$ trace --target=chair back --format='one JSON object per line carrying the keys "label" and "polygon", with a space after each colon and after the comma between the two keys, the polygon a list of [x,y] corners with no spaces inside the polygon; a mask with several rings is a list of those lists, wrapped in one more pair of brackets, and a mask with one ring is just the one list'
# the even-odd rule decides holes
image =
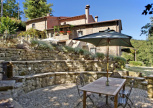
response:
{"label": "chair back", "polygon": [[76,79],[76,84],[79,96],[81,97],[83,94],[83,92],[79,90],[79,88],[84,86],[85,84],[83,76],[83,74],[79,74]]}
{"label": "chair back", "polygon": [[129,96],[127,97],[129,97],[133,88],[135,80],[131,80],[130,83],[130,88],[127,95]]}
{"label": "chair back", "polygon": [[111,72],[113,73],[109,76],[111,77],[118,78],[122,78],[122,76],[117,72]]}

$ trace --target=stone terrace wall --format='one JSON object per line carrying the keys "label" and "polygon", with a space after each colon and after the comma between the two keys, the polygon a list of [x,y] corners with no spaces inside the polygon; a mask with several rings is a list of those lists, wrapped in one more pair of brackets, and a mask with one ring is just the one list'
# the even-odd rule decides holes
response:
{"label": "stone terrace wall", "polygon": [[[21,95],[21,94],[25,93],[41,88],[49,86],[58,84],[71,83],[75,83],[77,75],[81,73],[84,73],[90,75],[88,79],[84,78],[86,79],[86,82],[93,82],[94,80],[104,76],[106,77],[107,73],[105,72],[91,71],[87,71],[85,72],[54,72],[42,73],[33,75],[21,76],[16,76],[16,78],[20,80],[18,81],[23,83],[22,84],[19,88],[15,88],[14,90],[14,94],[17,96]],[[144,89],[146,90],[147,85],[145,85],[145,86],[140,83],[142,82],[136,82],[135,85],[136,88]],[[135,79],[137,77],[122,77],[126,79],[127,79],[126,82],[126,86],[130,85],[130,81],[131,79]],[[109,77],[110,75],[113,72],[109,72]],[[139,78],[138,76],[137,78]]]}
{"label": "stone terrace wall", "polygon": [[82,58],[86,59],[86,57],[85,56],[72,53],[67,53],[56,51],[39,50],[30,50],[30,51],[19,49],[10,49],[0,48],[0,60],[13,61],[22,61],[37,60],[82,60]]}
{"label": "stone terrace wall", "polygon": [[[13,65],[13,76],[20,76],[36,74],[42,73],[53,72],[75,72],[92,71],[106,71],[106,63],[100,62],[101,61],[86,60],[82,61],[78,60],[43,60],[41,61],[11,61]],[[111,67],[111,63],[112,64],[110,61],[110,68],[109,66],[110,71],[113,71],[113,67]]]}
{"label": "stone terrace wall", "polygon": [[[16,96],[25,93],[41,88],[49,86],[58,84],[71,83],[75,83],[76,79],[76,76],[81,73],[87,73],[93,76],[93,77],[88,76],[90,77],[87,80],[87,82],[91,82],[98,78],[103,77],[101,76],[106,76],[107,73],[105,72],[100,72],[88,71],[84,72],[53,72],[43,73],[32,75],[22,76],[18,76],[14,77],[20,80],[18,80],[19,82],[17,83],[22,82],[22,86],[21,84],[20,87],[14,89],[14,93]],[[111,73],[112,72],[109,72],[109,76]],[[92,78],[94,77],[95,79]]]}

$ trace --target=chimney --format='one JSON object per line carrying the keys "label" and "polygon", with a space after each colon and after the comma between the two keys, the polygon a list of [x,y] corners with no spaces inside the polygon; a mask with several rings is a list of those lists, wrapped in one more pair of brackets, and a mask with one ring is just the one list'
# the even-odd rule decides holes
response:
{"label": "chimney", "polygon": [[50,13],[47,13],[47,16],[50,16]]}
{"label": "chimney", "polygon": [[98,16],[95,16],[95,22],[98,22]]}
{"label": "chimney", "polygon": [[85,11],[86,19],[86,23],[89,23],[89,11],[90,5],[86,5]]}

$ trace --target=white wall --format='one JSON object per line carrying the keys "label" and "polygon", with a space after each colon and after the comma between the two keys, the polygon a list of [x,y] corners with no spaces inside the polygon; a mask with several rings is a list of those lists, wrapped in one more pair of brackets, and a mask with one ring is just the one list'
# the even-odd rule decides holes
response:
{"label": "white wall", "polygon": [[76,25],[85,24],[85,19],[81,19],[79,20],[72,21],[68,21],[62,22],[61,21],[61,25],[65,25],[63,24],[66,22],[66,24]]}

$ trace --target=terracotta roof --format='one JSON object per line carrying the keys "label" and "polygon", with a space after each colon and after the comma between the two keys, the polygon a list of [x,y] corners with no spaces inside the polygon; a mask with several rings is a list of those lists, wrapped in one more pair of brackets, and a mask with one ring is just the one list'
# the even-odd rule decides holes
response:
{"label": "terracotta roof", "polygon": [[60,16],[59,19],[62,19],[69,18],[71,17]]}
{"label": "terracotta roof", "polygon": [[81,16],[68,17],[62,16],[58,17],[52,16],[47,16],[36,18],[26,21],[26,24],[32,22],[32,21],[36,21],[41,19],[45,19],[53,17],[58,18],[58,20],[62,21],[63,20],[64,21],[69,20],[73,19],[71,20],[79,19],[83,17],[83,15],[79,15]]}
{"label": "terracotta roof", "polygon": [[89,15],[89,17],[91,17],[94,22],[95,20],[92,15]]}
{"label": "terracotta roof", "polygon": [[116,20],[111,20],[98,22],[93,22],[85,24],[75,25],[76,26],[89,25],[97,24],[104,23],[113,22],[118,21],[122,21],[119,19],[114,19]]}
{"label": "terracotta roof", "polygon": [[86,18],[85,14],[83,15],[82,15],[71,17],[59,19],[61,22],[68,21],[76,20]]}
{"label": "terracotta roof", "polygon": [[46,19],[48,17],[46,16],[42,17],[36,18],[26,21],[26,23],[28,23],[34,21],[41,19]]}
{"label": "terracotta roof", "polygon": [[[116,21],[120,21],[121,22],[121,20],[120,19],[108,20],[108,21],[101,21],[101,22],[91,22],[91,23],[87,23],[87,24],[74,25],[74,27],[77,27],[77,26],[95,25],[95,24],[109,23],[109,22],[116,22]],[[53,28],[50,29],[47,29],[47,30],[52,30]],[[122,29],[122,26],[121,26],[121,29]],[[121,25],[122,25],[122,24]]]}

